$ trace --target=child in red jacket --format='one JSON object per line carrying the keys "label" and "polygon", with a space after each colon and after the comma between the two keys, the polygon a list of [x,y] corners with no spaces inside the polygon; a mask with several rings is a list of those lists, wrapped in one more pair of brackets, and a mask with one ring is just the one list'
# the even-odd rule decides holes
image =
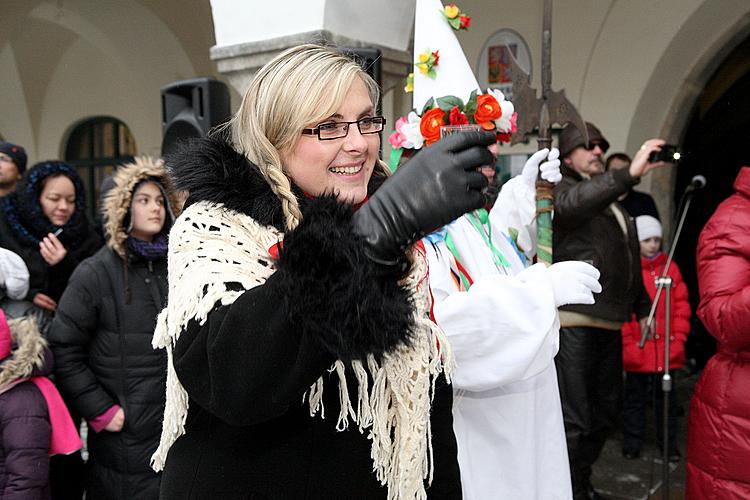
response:
{"label": "child in red jacket", "polygon": [[[623,456],[630,459],[638,457],[644,437],[646,418],[646,404],[652,394],[656,394],[654,405],[656,420],[657,439],[662,443],[662,399],[661,380],[664,372],[665,328],[666,312],[665,291],[662,292],[656,312],[655,325],[643,349],[639,348],[641,329],[635,318],[622,327],[623,347],[623,367],[626,372],[625,389],[623,404]],[[687,288],[676,264],[672,261],[667,274],[672,280],[671,301],[670,370],[682,367],[685,360],[684,345],[690,329],[689,321],[691,314]],[[667,257],[661,250],[662,228],[658,220],[651,216],[646,215],[635,218],[640,242],[643,282],[652,300],[656,293],[655,279],[664,273]],[[679,461],[681,455],[676,445],[677,419],[675,412],[676,398],[674,383],[670,395],[670,405],[667,442],[670,461]]]}

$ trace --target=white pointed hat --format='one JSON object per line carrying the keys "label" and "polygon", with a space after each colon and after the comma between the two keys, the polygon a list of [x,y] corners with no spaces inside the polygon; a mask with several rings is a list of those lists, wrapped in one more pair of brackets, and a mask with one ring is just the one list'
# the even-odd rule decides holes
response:
{"label": "white pointed hat", "polygon": [[452,28],[442,13],[443,6],[440,0],[416,0],[414,50],[414,61],[418,61],[418,55],[428,50],[432,52],[439,51],[440,58],[437,66],[435,66],[436,78],[432,79],[418,71],[414,71],[413,90],[413,106],[419,113],[430,98],[436,98],[451,95],[458,97],[466,102],[474,90],[480,92],[478,83]]}

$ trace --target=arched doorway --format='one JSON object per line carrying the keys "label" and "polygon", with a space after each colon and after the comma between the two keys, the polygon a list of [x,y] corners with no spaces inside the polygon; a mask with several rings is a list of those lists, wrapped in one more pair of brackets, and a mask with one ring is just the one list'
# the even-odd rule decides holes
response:
{"label": "arched doorway", "polygon": [[126,124],[113,117],[100,116],[87,119],[75,126],[70,133],[66,142],[64,150],[64,157],[66,161],[76,168],[83,181],[86,191],[89,214],[93,220],[98,220],[99,216],[100,188],[103,180],[110,175],[118,165],[131,161],[136,153],[136,146],[134,138]]}
{"label": "arched doorway", "polygon": [[[686,155],[676,170],[675,197],[675,207],[694,175],[704,175],[707,180],[706,188],[696,192],[675,253],[675,260],[682,271],[690,292],[691,305],[696,309],[699,301],[695,261],[695,253],[700,232],[719,204],[731,194],[733,182],[742,165],[750,165],[750,156],[746,149],[747,139],[750,135],[750,37],[743,42],[725,59],[706,85],[696,102],[682,142]],[[703,365],[715,350],[715,342],[696,317],[694,334],[688,345],[689,355],[694,356],[699,366]]]}

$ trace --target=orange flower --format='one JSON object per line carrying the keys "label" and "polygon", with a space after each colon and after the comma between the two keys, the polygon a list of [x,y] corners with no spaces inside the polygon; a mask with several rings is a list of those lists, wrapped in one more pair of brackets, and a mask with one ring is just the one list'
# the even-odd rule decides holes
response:
{"label": "orange flower", "polygon": [[474,114],[474,119],[475,123],[479,124],[486,130],[492,130],[496,127],[494,121],[498,119],[502,116],[502,111],[500,106],[496,99],[491,94],[482,94],[477,96],[477,108]]}
{"label": "orange flower", "polygon": [[440,127],[444,125],[445,112],[438,108],[433,108],[423,114],[420,123],[420,131],[427,145],[431,144],[438,141],[440,137]]}

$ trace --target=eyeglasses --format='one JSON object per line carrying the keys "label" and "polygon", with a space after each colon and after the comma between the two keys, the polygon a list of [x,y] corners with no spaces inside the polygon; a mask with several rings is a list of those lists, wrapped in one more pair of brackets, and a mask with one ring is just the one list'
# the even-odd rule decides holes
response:
{"label": "eyeglasses", "polygon": [[588,143],[590,144],[582,146],[588,151],[592,151],[598,146],[602,152],[602,153],[606,153],[608,149],[608,147],[603,143],[596,141],[598,142],[590,142]]}
{"label": "eyeglasses", "polygon": [[356,121],[346,122],[334,122],[324,123],[312,128],[302,129],[302,135],[317,135],[319,140],[330,140],[347,137],[350,125],[356,123],[360,134],[372,134],[382,131],[386,122],[385,118],[381,116],[367,117]]}

